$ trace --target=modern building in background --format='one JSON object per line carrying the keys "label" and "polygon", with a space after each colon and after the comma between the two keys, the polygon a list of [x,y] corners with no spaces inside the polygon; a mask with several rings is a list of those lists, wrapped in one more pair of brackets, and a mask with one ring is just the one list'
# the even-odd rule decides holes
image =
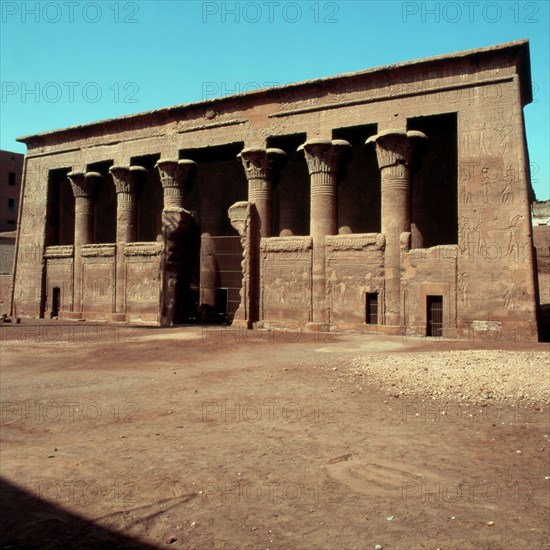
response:
{"label": "modern building in background", "polygon": [[9,314],[10,306],[16,231],[24,160],[24,155],[9,151],[0,150],[0,315]]}
{"label": "modern building in background", "polygon": [[529,43],[523,40],[509,43],[163,109],[19,138],[29,148],[15,274],[14,311],[21,316],[151,323],[165,325],[203,320],[237,322],[249,327],[296,325],[314,328],[355,328],[381,333],[460,337],[489,334],[492,338],[536,340],[538,327],[537,281],[531,222],[532,190],[522,108],[532,100]]}
{"label": "modern building in background", "polygon": [[15,231],[16,229],[23,169],[24,158],[23,154],[8,151],[0,150],[0,233]]}
{"label": "modern building in background", "polygon": [[532,205],[532,214],[533,234],[534,244],[536,252],[538,275],[540,298],[539,297],[540,305],[541,319],[544,333],[543,336],[545,341],[550,341],[550,200],[546,201],[535,201]]}

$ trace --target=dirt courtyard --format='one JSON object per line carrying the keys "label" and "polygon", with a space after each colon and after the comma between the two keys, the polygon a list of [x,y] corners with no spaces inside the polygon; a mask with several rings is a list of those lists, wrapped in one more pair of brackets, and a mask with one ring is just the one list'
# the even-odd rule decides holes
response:
{"label": "dirt courtyard", "polygon": [[[549,549],[550,499],[549,424],[548,405],[540,401],[449,401],[385,388],[368,376],[346,371],[346,360],[364,354],[388,355],[407,353],[412,365],[419,356],[436,359],[439,352],[465,349],[500,350],[499,342],[448,342],[352,333],[238,332],[216,327],[160,329],[46,322],[1,326],[1,437],[0,472],[2,480],[1,548],[160,548],[346,549]],[[506,351],[548,352],[548,344],[508,344]]]}

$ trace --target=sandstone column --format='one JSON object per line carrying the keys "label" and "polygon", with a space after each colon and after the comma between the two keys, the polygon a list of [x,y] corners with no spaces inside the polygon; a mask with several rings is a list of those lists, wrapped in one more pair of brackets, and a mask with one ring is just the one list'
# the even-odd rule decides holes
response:
{"label": "sandstone column", "polygon": [[147,178],[147,172],[144,168],[136,166],[113,166],[108,170],[112,176],[115,187],[117,198],[116,243],[125,243],[137,241],[137,197],[140,185]]}
{"label": "sandstone column", "polygon": [[147,179],[147,170],[138,166],[113,166],[109,168],[115,187],[117,202],[116,225],[116,274],[115,297],[115,310],[112,316],[113,321],[125,321],[126,278],[124,252],[125,244],[137,241],[137,197],[140,186]]}
{"label": "sandstone column", "polygon": [[94,172],[85,173],[83,172],[70,172],[67,176],[70,182],[75,199],[75,222],[74,245],[74,269],[73,282],[74,288],[72,309],[68,317],[78,319],[82,317],[82,263],[81,250],[82,246],[93,242],[94,238],[94,189],[98,183],[102,180],[101,174]]}
{"label": "sandstone column", "polygon": [[410,168],[412,152],[412,141],[427,138],[422,132],[414,131],[385,130],[367,139],[366,144],[375,143],[379,168],[381,172],[381,230],[385,235],[386,242],[385,255],[385,325],[400,326],[402,321],[400,304],[401,238],[401,233],[410,233],[411,229],[410,202]]}
{"label": "sandstone column", "polygon": [[97,173],[70,172],[67,176],[69,178],[75,199],[75,229],[74,242],[75,246],[79,246],[92,243],[94,227],[93,197],[94,183],[95,178],[101,179],[101,175]]}
{"label": "sandstone column", "polygon": [[242,162],[248,182],[248,202],[253,203],[257,211],[260,228],[260,235],[262,238],[271,237],[272,221],[272,189],[274,172],[280,168],[286,156],[285,152],[280,149],[272,148],[265,149],[259,148],[246,148],[237,156]]}
{"label": "sandstone column", "polygon": [[180,282],[183,268],[181,254],[182,239],[190,227],[192,220],[191,214],[184,209],[186,186],[196,171],[196,163],[190,160],[161,159],[155,164],[160,176],[164,197],[164,206],[162,214],[162,234],[164,247],[162,257],[162,269],[161,310],[160,318],[162,326],[172,326],[175,321],[179,296],[182,290]]}
{"label": "sandstone column", "polygon": [[259,312],[259,247],[260,241],[259,220],[252,203],[243,201],[233,204],[228,210],[228,214],[231,224],[237,231],[241,237],[241,242],[243,253],[241,265],[242,269],[242,279],[240,293],[240,303],[233,320],[233,327],[241,323],[248,329],[253,328],[253,323],[258,320]]}
{"label": "sandstone column", "polygon": [[312,322],[317,323],[324,323],[329,322],[329,310],[326,298],[325,263],[325,236],[337,234],[337,186],[339,173],[351,156],[351,145],[345,140],[311,139],[299,147],[298,151],[304,152],[311,180],[310,209],[310,234],[313,240],[312,290],[313,294]]}
{"label": "sandstone column", "polygon": [[164,197],[164,209],[177,208],[185,208],[185,200],[186,184],[192,178],[196,171],[196,164],[194,161],[185,159],[180,160],[174,159],[159,159],[155,165],[159,171]]}

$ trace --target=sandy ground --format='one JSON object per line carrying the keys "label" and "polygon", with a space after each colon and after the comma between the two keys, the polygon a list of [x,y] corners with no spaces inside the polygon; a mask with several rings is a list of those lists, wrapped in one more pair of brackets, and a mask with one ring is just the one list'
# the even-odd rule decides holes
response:
{"label": "sandy ground", "polygon": [[[528,382],[547,383],[548,369],[537,367],[548,352],[548,344],[511,344],[484,365],[483,353],[503,348],[496,342],[451,342],[352,334],[309,334],[297,332],[240,333],[214,328],[139,329],[48,322],[1,328],[1,447],[2,507],[0,525],[2,548],[133,548],[376,549],[536,549],[549,548],[550,486],[548,407],[542,398],[522,389],[522,376],[513,378],[514,392],[503,400],[475,395],[469,400],[434,395],[433,388],[416,383],[413,392],[405,374],[421,360],[428,364],[427,379],[441,375],[447,353],[473,348],[481,355],[467,365],[471,375],[499,381],[503,373],[493,366],[500,356],[514,364],[523,352],[533,359]],[[386,360],[394,381],[380,379]]]}

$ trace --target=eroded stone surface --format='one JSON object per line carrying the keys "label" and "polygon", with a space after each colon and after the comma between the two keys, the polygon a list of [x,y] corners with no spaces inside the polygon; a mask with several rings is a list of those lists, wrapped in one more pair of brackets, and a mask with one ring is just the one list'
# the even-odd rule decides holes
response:
{"label": "eroded stone surface", "polygon": [[58,311],[61,317],[171,324],[204,320],[273,326],[291,322],[341,328],[364,328],[385,333],[432,335],[498,331],[502,338],[537,338],[537,283],[529,207],[533,197],[526,158],[522,109],[531,99],[528,42],[520,41],[492,47],[167,109],[21,138],[29,146],[15,279],[14,306],[19,315],[39,317]]}

